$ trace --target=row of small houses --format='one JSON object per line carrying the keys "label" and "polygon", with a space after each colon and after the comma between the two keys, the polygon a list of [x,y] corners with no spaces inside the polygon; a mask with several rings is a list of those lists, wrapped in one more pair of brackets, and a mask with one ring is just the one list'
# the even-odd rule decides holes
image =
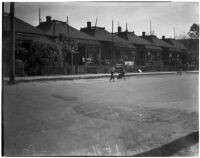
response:
{"label": "row of small houses", "polygon": [[[118,72],[124,65],[127,72],[134,72],[139,68],[145,71],[163,71],[176,70],[178,64],[186,64],[187,60],[187,50],[184,45],[173,39],[167,39],[163,36],[161,40],[154,35],[146,35],[144,31],[141,36],[137,36],[134,32],[129,32],[128,30],[122,31],[121,27],[118,27],[118,32],[114,33],[110,33],[103,27],[92,26],[91,22],[87,22],[87,27],[78,30],[69,25],[64,22],[56,20],[52,20],[50,16],[47,16],[45,22],[41,22],[37,27],[35,27],[15,17],[15,22],[16,42],[20,43],[21,49],[23,48],[27,50],[27,54],[31,54],[33,50],[32,44],[34,40],[38,40],[51,41],[57,39],[62,34],[72,39],[77,42],[78,49],[76,53],[70,54],[66,57],[65,64],[61,66],[49,65],[42,64],[40,67],[40,75],[60,74],[81,73],[106,73],[110,71],[110,66],[114,64]],[[9,51],[9,14],[4,14],[3,23],[3,71],[4,75],[8,75]],[[36,73],[29,73],[32,68],[26,68],[26,58],[20,63],[16,54],[16,71],[17,75],[39,75]]]}

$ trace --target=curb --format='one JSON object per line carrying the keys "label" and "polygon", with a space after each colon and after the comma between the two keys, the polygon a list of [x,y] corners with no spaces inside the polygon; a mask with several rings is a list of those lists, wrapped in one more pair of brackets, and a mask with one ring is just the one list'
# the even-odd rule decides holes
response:
{"label": "curb", "polygon": [[[77,75],[71,75],[53,76],[42,76],[24,77],[16,77],[16,81],[19,82],[24,82],[41,81],[48,81],[65,80],[71,80],[88,79],[106,78],[109,78],[110,76],[109,72],[108,74],[95,74]],[[169,75],[175,75],[178,73],[175,71],[171,71],[173,72],[152,72],[134,73],[126,73],[127,78],[128,77],[141,76],[146,76]],[[184,71],[184,73],[189,73],[196,74],[200,73],[197,71]],[[4,78],[3,81],[9,81],[9,80],[8,76],[7,78]],[[117,77],[117,74],[116,74],[113,76]]]}

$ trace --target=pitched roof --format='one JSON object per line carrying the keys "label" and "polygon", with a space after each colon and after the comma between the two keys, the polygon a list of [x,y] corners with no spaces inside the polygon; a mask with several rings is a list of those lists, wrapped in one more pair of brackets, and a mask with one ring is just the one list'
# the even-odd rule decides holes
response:
{"label": "pitched roof", "polygon": [[[48,35],[45,32],[25,22],[15,17],[15,32],[18,33],[26,33],[31,34],[44,35]],[[10,15],[7,13],[5,13],[4,16],[4,31],[9,31],[10,29]]]}
{"label": "pitched roof", "polygon": [[132,32],[124,31],[126,32],[123,32],[117,33],[118,36],[125,39],[129,42],[136,45],[144,45],[146,49],[148,49],[161,50],[161,48],[157,46],[156,46],[152,43],[147,40],[144,39],[136,35]]}
{"label": "pitched roof", "polygon": [[182,50],[186,50],[186,47],[181,43],[174,39],[168,38],[166,39],[162,39],[165,41],[171,44],[175,47],[181,51]]}
{"label": "pitched roof", "polygon": [[176,48],[172,45],[160,39],[153,35],[147,35],[145,36],[139,36],[149,41],[155,45],[160,47],[164,47],[174,49]]}
{"label": "pitched roof", "polygon": [[119,37],[114,34],[113,35],[112,37],[112,34],[112,33],[109,32],[102,27],[92,27],[90,28],[81,28],[81,31],[86,33],[92,36],[96,39],[100,41],[107,42],[112,42],[112,38],[113,38],[113,41],[119,43],[126,43],[128,42],[123,39]]}
{"label": "pitched roof", "polygon": [[38,28],[44,31],[48,34],[54,36],[59,36],[60,33],[65,34],[66,34],[67,37],[68,35],[68,28],[69,30],[69,36],[76,39],[81,39],[92,40],[96,40],[92,37],[91,37],[88,35],[76,29],[69,25],[64,22],[56,20],[52,20],[49,22],[44,22],[37,26],[37,28]]}

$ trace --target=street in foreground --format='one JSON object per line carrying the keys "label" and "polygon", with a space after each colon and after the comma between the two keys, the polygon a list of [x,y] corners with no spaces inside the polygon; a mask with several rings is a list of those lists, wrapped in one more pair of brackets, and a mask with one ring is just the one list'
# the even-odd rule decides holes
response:
{"label": "street in foreground", "polygon": [[55,81],[20,83],[16,85],[10,85],[4,84],[3,122],[4,124],[4,155],[9,156],[81,156],[93,155],[91,156],[116,155],[126,156],[135,155],[159,147],[198,130],[198,75],[192,74],[184,74],[181,76],[177,75],[138,77],[134,77],[114,82],[109,82],[108,79],[83,80],[65,81]]}

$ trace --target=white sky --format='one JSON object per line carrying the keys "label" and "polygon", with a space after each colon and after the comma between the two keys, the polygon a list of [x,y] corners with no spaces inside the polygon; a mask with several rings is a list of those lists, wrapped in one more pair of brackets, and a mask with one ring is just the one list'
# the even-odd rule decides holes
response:
{"label": "white sky", "polygon": [[[177,36],[181,34],[186,34],[189,30],[190,26],[194,23],[199,23],[199,6],[198,2],[104,2],[72,2],[45,2],[41,3],[37,2],[20,2],[16,3],[15,13],[17,17],[21,19],[34,26],[37,26],[39,22],[39,8],[41,8],[41,17],[44,22],[47,15],[52,16],[52,19],[58,19],[56,20],[66,21],[66,17],[69,16],[69,24],[74,27],[78,29],[82,27],[86,27],[86,22],[91,21],[93,26],[95,23],[95,19],[98,18],[97,26],[104,27],[111,32],[112,28],[112,20],[114,20],[114,31],[115,33],[117,30],[118,21],[123,30],[121,31],[125,30],[126,22],[128,23],[128,31],[134,31],[136,35],[141,35],[143,31],[148,33],[150,29],[150,19],[152,22],[152,27],[158,37],[164,35],[167,37],[173,37],[174,35],[173,29],[175,26],[175,31]],[[5,6],[5,11],[9,13],[9,5],[8,2]]]}

